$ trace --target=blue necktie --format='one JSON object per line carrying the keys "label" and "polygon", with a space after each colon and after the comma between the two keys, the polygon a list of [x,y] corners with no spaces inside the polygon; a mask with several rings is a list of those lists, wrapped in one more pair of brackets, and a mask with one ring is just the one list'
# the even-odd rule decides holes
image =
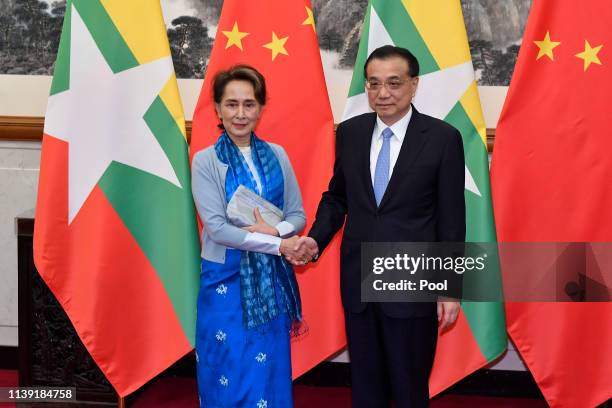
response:
{"label": "blue necktie", "polygon": [[382,133],[383,143],[377,159],[375,170],[374,181],[373,185],[377,206],[380,204],[386,189],[389,181],[390,165],[390,140],[393,135],[391,128],[386,128]]}

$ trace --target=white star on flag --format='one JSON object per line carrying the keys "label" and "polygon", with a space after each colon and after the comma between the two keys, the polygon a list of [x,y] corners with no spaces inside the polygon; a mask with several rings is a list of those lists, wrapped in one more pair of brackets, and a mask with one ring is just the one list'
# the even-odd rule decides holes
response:
{"label": "white star on flag", "polygon": [[75,7],[72,5],[70,47],[70,89],[49,97],[44,130],[46,134],[69,143],[69,224],[74,219],[107,168],[114,161],[139,169],[164,179],[180,188],[180,183],[168,158],[144,120],[144,115],[174,72],[170,56],[117,73],[113,73]]}

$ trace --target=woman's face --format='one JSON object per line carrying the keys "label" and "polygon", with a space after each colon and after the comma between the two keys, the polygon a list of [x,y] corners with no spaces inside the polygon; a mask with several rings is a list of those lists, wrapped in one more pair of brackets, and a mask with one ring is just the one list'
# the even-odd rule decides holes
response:
{"label": "woman's face", "polygon": [[237,80],[231,80],[225,87],[221,102],[215,105],[217,113],[225,129],[234,142],[238,142],[243,145],[250,140],[250,135],[256,125],[262,110],[262,105],[256,100],[253,87],[251,83],[247,81]]}

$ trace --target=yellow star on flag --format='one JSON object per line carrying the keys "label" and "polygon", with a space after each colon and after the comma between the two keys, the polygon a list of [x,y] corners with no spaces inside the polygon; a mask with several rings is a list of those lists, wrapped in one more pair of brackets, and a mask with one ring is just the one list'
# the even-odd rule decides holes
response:
{"label": "yellow star on flag", "polygon": [[237,20],[233,26],[232,31],[221,31],[228,39],[225,48],[226,50],[232,46],[237,46],[241,51],[243,48],[241,40],[250,34],[246,32],[240,32],[238,27]]}
{"label": "yellow star on flag", "polygon": [[584,60],[584,71],[587,70],[591,63],[595,63],[599,65],[603,65],[602,64],[597,55],[603,45],[600,45],[593,48],[589,43],[589,42],[585,40],[585,49],[582,53],[575,54],[576,57]]}
{"label": "yellow star on flag", "polygon": [[278,54],[289,55],[287,51],[284,46],[287,41],[289,37],[288,36],[283,38],[278,38],[274,31],[272,33],[272,41],[262,46],[272,51],[272,61],[274,61]]}
{"label": "yellow star on flag", "polygon": [[554,60],[553,49],[562,43],[560,42],[551,41],[549,31],[547,31],[545,36],[543,40],[539,41],[533,41],[539,47],[539,51],[536,60],[540,59],[544,55],[548,56],[552,60]]}
{"label": "yellow star on flag", "polygon": [[312,9],[307,6],[305,6],[307,14],[307,18],[302,22],[302,25],[311,25],[314,32],[316,33],[315,23],[314,16],[312,10]]}

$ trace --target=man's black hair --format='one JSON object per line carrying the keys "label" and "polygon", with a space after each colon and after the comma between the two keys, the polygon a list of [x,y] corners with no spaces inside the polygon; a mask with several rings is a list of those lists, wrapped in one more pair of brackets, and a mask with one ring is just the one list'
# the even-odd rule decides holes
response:
{"label": "man's black hair", "polygon": [[399,57],[403,59],[407,62],[409,69],[408,73],[410,77],[415,77],[419,75],[419,63],[415,56],[407,49],[390,45],[385,45],[374,50],[367,59],[364,65],[364,76],[367,80],[367,68],[370,62],[375,59],[379,59],[382,60],[394,57]]}

